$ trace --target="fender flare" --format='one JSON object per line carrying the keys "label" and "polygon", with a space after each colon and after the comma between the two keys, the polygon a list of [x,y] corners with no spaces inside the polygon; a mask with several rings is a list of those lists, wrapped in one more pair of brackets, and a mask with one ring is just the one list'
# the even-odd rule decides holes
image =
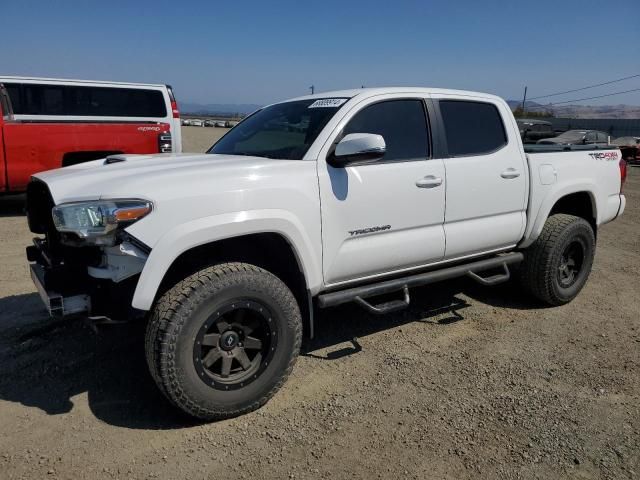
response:
{"label": "fender flare", "polygon": [[538,208],[538,212],[534,219],[527,228],[524,239],[519,245],[520,248],[525,248],[529,246],[538,238],[542,231],[549,215],[555,205],[563,198],[569,195],[579,193],[587,193],[591,201],[591,208],[597,225],[601,224],[600,214],[601,209],[597,201],[597,185],[592,182],[581,181],[567,184],[546,197]]}
{"label": "fender flare", "polygon": [[193,248],[220,240],[256,233],[276,233],[282,235],[290,244],[307,283],[306,287],[313,295],[322,285],[322,270],[318,259],[321,258],[319,238],[315,249],[312,240],[304,230],[300,221],[288,211],[275,209],[264,210],[244,211],[201,218],[177,225],[163,235],[153,247],[142,271],[135,290],[132,302],[134,308],[147,311],[152,307],[159,287],[167,272],[175,260],[183,253]]}

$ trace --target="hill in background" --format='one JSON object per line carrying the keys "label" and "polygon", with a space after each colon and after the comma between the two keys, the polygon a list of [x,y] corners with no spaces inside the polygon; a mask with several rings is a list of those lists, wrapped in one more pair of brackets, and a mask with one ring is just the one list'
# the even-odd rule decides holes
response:
{"label": "hill in background", "polygon": [[[551,111],[555,117],[564,118],[591,118],[595,119],[599,118],[616,119],[635,119],[640,118],[640,106],[620,105],[593,106],[583,105],[561,105],[545,107],[545,105],[534,102],[526,101],[526,108],[536,112]],[[513,110],[521,106],[521,101],[513,100],[506,101]]]}
{"label": "hill in background", "polygon": [[[571,118],[608,118],[631,119],[640,118],[640,106],[620,105],[593,106],[583,105],[562,105],[545,107],[545,105],[530,101],[526,101],[526,109],[533,111],[540,112],[547,110],[553,112],[554,117]],[[187,115],[196,115],[234,117],[240,117],[251,113],[260,108],[262,105],[252,104],[200,104],[199,103],[180,103],[181,112]],[[506,101],[513,110],[521,105],[521,101],[513,100]]]}

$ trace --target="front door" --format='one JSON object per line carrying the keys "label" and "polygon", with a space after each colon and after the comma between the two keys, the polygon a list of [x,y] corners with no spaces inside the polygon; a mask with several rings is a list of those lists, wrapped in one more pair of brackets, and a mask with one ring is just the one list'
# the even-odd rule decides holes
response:
{"label": "front door", "polygon": [[339,124],[332,138],[336,140],[349,133],[372,133],[382,135],[386,144],[386,153],[381,160],[370,164],[335,168],[322,161],[327,151],[322,152],[318,164],[322,215],[323,269],[325,282],[330,285],[410,268],[441,260],[444,254],[445,243],[443,229],[446,179],[442,160],[432,159],[424,99],[386,95],[366,100],[354,107]]}

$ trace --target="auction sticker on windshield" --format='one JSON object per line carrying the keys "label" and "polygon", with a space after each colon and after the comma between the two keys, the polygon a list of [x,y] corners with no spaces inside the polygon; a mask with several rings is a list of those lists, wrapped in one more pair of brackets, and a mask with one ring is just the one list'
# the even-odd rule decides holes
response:
{"label": "auction sticker on windshield", "polygon": [[308,108],[333,108],[338,107],[345,103],[349,99],[343,98],[332,98],[334,99],[328,98],[330,99],[322,99],[318,100],[311,104]]}

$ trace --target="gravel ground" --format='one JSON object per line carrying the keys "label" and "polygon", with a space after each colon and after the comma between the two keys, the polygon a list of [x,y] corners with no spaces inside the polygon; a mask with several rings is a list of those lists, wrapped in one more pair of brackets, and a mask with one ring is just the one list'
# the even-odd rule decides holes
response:
{"label": "gravel ground", "polygon": [[185,126],[182,127],[183,149],[184,152],[204,152],[210,148],[216,141],[226,133],[229,129],[225,128],[209,127],[199,127]]}
{"label": "gravel ground", "polygon": [[[28,276],[22,248],[30,241],[20,197],[0,200],[0,478],[399,478],[638,478],[640,474],[640,297],[637,292],[640,275],[640,169],[634,169],[625,188],[629,205],[623,218],[601,229],[594,269],[586,288],[572,304],[558,308],[544,308],[522,295],[514,284],[485,288],[463,280],[415,290],[410,310],[379,319],[351,305],[318,313],[317,338],[307,343],[288,383],[263,409],[243,417],[211,424],[197,424],[171,408],[154,385],[145,367],[140,325],[103,325],[96,332],[82,321],[48,321]],[[184,145],[194,145],[216,129],[199,129],[200,139],[187,139]]]}

